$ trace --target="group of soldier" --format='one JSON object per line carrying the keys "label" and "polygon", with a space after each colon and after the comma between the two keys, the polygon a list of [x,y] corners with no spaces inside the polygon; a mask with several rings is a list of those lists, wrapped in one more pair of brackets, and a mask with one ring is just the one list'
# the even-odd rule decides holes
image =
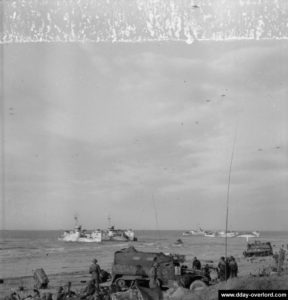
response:
{"label": "group of soldier", "polygon": [[[100,268],[97,259],[94,258],[89,268],[89,273],[91,274],[91,278],[86,285],[82,291],[78,294],[71,290],[71,281],[64,287],[60,286],[56,296],[56,300],[63,300],[72,298],[77,296],[77,298],[82,300],[86,299],[91,300],[105,299],[109,299],[109,292],[106,293],[101,287],[100,289],[100,283],[103,282],[103,272],[109,274]],[[226,280],[230,277],[237,277],[238,267],[234,257],[232,256],[228,258],[221,257],[219,261],[217,270],[218,274],[218,278],[222,281]],[[159,280],[159,270],[160,266],[157,260],[156,256],[153,261],[152,265],[148,273],[149,279],[149,287],[153,289],[154,288],[161,287],[161,280]],[[196,271],[204,271],[204,275],[211,281],[210,272],[210,268],[208,264],[202,267],[200,260],[194,257],[192,264],[192,269]],[[34,289],[34,293],[31,297],[32,299],[41,300],[45,298],[41,297],[39,291]],[[20,300],[20,298],[10,296],[9,300]],[[46,297],[45,300],[52,300],[52,294],[50,293],[50,297]]]}
{"label": "group of soldier", "polygon": [[226,280],[229,278],[233,278],[237,277],[238,273],[238,265],[234,257],[232,256],[226,258],[225,257],[221,257],[218,263],[218,269],[217,267],[218,277],[221,282],[222,281]]}
{"label": "group of soldier", "polygon": [[101,287],[100,289],[100,284],[105,276],[106,276],[107,272],[101,269],[98,263],[97,259],[93,259],[91,264],[89,268],[89,273],[91,274],[91,278],[88,282],[87,284],[82,290],[78,296],[75,292],[71,291],[71,282],[68,283],[68,288],[64,289],[63,287],[59,287],[58,292],[56,298],[56,300],[64,300],[68,298],[72,298],[77,295],[77,299],[78,299],[85,300],[83,299],[91,300],[110,299],[103,289]]}
{"label": "group of soldier", "polygon": [[[233,278],[237,277],[238,273],[238,265],[234,257],[232,256],[225,258],[226,257],[221,257],[218,263],[217,269],[218,279],[221,281],[227,280],[229,278]],[[201,262],[196,258],[198,257],[194,257],[192,264],[192,268],[195,270],[201,270]],[[210,268],[208,264],[206,264],[203,269],[204,271],[205,276],[210,280],[211,280],[210,273]]]}
{"label": "group of soldier", "polygon": [[[229,278],[234,278],[238,276],[238,265],[235,258],[232,256],[225,258],[226,257],[221,257],[218,264],[217,269],[218,278],[220,281],[224,281],[228,279]],[[157,264],[157,259],[155,258],[153,262],[152,268],[150,269],[149,276],[150,281],[149,282],[149,286],[150,288],[154,288],[159,285],[159,281],[157,278],[157,274],[159,266],[158,262]],[[209,282],[211,280],[210,273],[210,268],[208,264],[206,264],[202,269],[202,266],[200,260],[196,257],[195,256],[192,262],[192,269],[196,271],[198,270],[202,270],[204,271],[204,275],[209,279]]]}
{"label": "group of soldier", "polygon": [[[98,264],[97,259],[93,259],[92,264],[89,269],[89,273],[91,274],[91,279],[88,284],[86,288],[82,294],[81,299],[85,299],[92,295],[96,294],[100,294],[101,271],[101,269]],[[238,266],[236,261],[234,257],[230,256],[225,259],[225,257],[221,257],[218,264],[217,269],[218,277],[221,282],[229,278],[233,278],[237,277],[238,273]],[[155,288],[161,285],[161,283],[158,278],[159,268],[159,264],[157,261],[157,257],[155,257],[153,261],[152,267],[150,269],[148,274],[149,278],[149,288]],[[210,272],[210,268],[207,263],[202,269],[201,261],[195,256],[192,263],[192,270],[203,270],[206,277],[211,281]]]}

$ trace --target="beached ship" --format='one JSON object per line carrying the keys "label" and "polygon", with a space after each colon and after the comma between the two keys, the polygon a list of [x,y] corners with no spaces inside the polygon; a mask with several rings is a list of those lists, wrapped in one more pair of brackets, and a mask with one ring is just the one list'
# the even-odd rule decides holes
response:
{"label": "beached ship", "polygon": [[108,229],[98,229],[93,231],[89,234],[86,229],[82,229],[82,225],[79,224],[77,217],[74,217],[75,221],[75,225],[73,230],[65,231],[63,235],[59,240],[67,242],[97,242],[99,243],[103,241],[119,241],[121,242],[136,241],[135,232],[131,229],[125,230],[127,229],[117,229],[113,226],[108,227]]}
{"label": "beached ship", "polygon": [[133,241],[137,241],[134,230],[130,229],[123,229],[115,228],[115,226],[113,224],[111,227],[111,218],[112,217],[108,216],[108,228],[103,230],[101,230],[102,234],[102,241],[115,241],[124,242]]}
{"label": "beached ship", "polygon": [[107,229],[103,230],[101,230],[102,236],[102,241],[137,241],[137,239],[135,236],[135,232],[131,229],[125,230],[121,229],[117,229],[113,226],[111,226]]}
{"label": "beached ship", "polygon": [[92,231],[94,232],[88,233],[86,229],[82,229],[82,225],[79,224],[78,219],[77,217],[74,217],[75,223],[74,229],[73,230],[65,231],[62,237],[58,239],[61,240],[65,242],[95,242],[100,243],[102,240],[102,234],[100,230]]}

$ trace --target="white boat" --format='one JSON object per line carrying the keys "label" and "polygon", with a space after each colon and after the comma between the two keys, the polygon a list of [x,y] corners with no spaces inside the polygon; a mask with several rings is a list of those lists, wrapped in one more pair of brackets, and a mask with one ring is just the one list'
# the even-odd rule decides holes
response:
{"label": "white boat", "polygon": [[260,233],[256,231],[252,231],[254,232],[244,232],[237,235],[237,237],[240,237],[248,239],[251,238],[256,238],[260,237]]}
{"label": "white boat", "polygon": [[104,230],[101,230],[102,234],[102,241],[120,241],[122,242],[137,241],[137,239],[135,236],[135,232],[131,229],[119,229],[114,227],[116,226],[111,226],[111,218],[112,217],[108,216],[108,228]]}
{"label": "white boat", "polygon": [[121,229],[117,229],[113,226],[112,226],[105,230],[101,230],[102,234],[102,241],[136,241],[137,239],[135,236],[135,232],[131,229],[125,230]]}
{"label": "white boat", "polygon": [[203,236],[208,237],[216,237],[217,235],[217,233],[215,232],[209,231],[205,231],[205,235]]}
{"label": "white boat", "polygon": [[67,242],[97,242],[99,243],[103,241],[119,241],[124,242],[133,241],[137,241],[137,238],[135,236],[135,232],[131,229],[125,230],[127,229],[117,229],[113,226],[108,227],[108,229],[97,229],[90,233],[83,229],[81,225],[79,225],[78,218],[74,217],[75,221],[75,225],[74,229],[69,231],[65,231],[62,237],[58,239]]}
{"label": "white boat", "polygon": [[203,236],[205,235],[205,231],[199,227],[199,229],[197,230],[193,230],[187,231],[182,233],[183,236]]}
{"label": "white boat", "polygon": [[186,231],[181,234],[184,236],[191,236],[192,235],[191,231]]}
{"label": "white boat", "polygon": [[230,231],[225,232],[227,231],[219,231],[218,233],[217,231],[217,236],[220,237],[227,238],[225,237],[230,238],[232,238],[237,236],[238,234],[238,232]]}
{"label": "white boat", "polygon": [[131,229],[127,229],[129,230],[125,230],[125,235],[127,236],[130,241],[137,241],[137,238],[135,236],[135,232]]}
{"label": "white boat", "polygon": [[90,233],[83,229],[81,225],[79,225],[77,217],[74,217],[75,221],[75,226],[73,230],[67,231],[64,232],[62,237],[58,239],[61,240],[65,242],[95,242],[100,243],[102,240],[102,232],[99,230],[94,231]]}

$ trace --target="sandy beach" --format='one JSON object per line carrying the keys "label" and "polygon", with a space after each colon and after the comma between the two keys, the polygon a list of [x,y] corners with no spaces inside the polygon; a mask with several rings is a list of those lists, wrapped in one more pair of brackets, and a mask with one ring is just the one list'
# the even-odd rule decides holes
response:
{"label": "sandy beach", "polygon": [[[76,272],[72,272],[53,274],[48,274],[49,280],[49,285],[47,289],[40,290],[41,294],[49,293],[50,291],[54,296],[60,286],[65,286],[71,280],[73,291],[78,292],[85,287],[86,283],[90,278],[87,267],[87,270]],[[276,275],[272,270],[275,264],[272,257],[260,257],[258,258],[241,258],[237,260],[239,268],[239,280],[244,280],[248,278],[255,278],[264,272],[269,273],[272,275]],[[28,295],[32,295],[34,283],[34,280],[32,276],[22,277],[4,278],[4,282],[0,286],[1,299],[15,291],[19,294],[21,298],[27,297]],[[288,261],[286,257],[283,274],[288,274]],[[223,283],[219,286],[217,285],[211,286],[211,290],[223,288]],[[213,261],[213,266],[217,266],[218,261]],[[281,277],[273,276],[278,280],[282,280]],[[19,291],[19,287],[23,287],[24,291]],[[212,278],[216,276],[213,272],[211,275]],[[187,264],[189,265],[192,263],[188,261]],[[15,274],[18,272],[15,269]]]}

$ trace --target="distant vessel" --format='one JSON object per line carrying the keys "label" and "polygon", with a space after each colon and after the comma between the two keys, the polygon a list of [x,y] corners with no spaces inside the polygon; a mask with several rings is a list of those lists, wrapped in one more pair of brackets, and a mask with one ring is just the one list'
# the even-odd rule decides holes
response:
{"label": "distant vessel", "polygon": [[130,241],[137,241],[134,230],[130,229],[119,229],[114,227],[116,226],[112,225],[111,227],[111,218],[112,217],[108,216],[108,228],[104,230],[101,230],[102,234],[102,240],[105,241],[123,241],[121,242]]}
{"label": "distant vessel", "polygon": [[172,245],[177,246],[182,246],[184,244],[182,240],[181,239],[177,239],[175,243]]}
{"label": "distant vessel", "polygon": [[215,232],[209,231],[205,231],[205,235],[203,236],[208,237],[216,237],[217,235],[217,233]]}
{"label": "distant vessel", "polygon": [[225,232],[227,231],[219,231],[218,233],[217,231],[217,236],[220,237],[227,238],[225,237],[230,238],[232,238],[237,236],[238,234],[238,232],[230,231]]}
{"label": "distant vessel", "polygon": [[69,231],[65,231],[63,235],[59,240],[61,240],[67,242],[95,242],[100,243],[102,240],[102,234],[100,230],[93,231],[92,233],[88,233],[85,229],[82,229],[82,225],[79,224],[78,219],[75,215],[74,220],[75,220],[75,224],[74,229]]}
{"label": "distant vessel", "polygon": [[203,236],[205,235],[205,231],[199,227],[199,229],[198,230],[194,230],[186,231],[181,234],[184,236]]}
{"label": "distant vessel", "polygon": [[246,239],[248,240],[250,238],[256,238],[260,237],[260,233],[256,231],[252,231],[254,232],[244,232],[237,235],[237,237],[247,238]]}
{"label": "distant vessel", "polygon": [[135,232],[131,229],[125,230],[121,229],[117,229],[113,226],[108,227],[108,229],[99,229],[92,231],[94,232],[89,233],[84,229],[82,229],[82,225],[79,224],[77,217],[74,217],[75,223],[74,229],[69,231],[65,231],[63,235],[59,240],[67,242],[97,242],[99,243],[103,241],[119,241],[123,242],[132,241],[137,241],[137,238],[135,236]]}
{"label": "distant vessel", "polygon": [[113,226],[111,226],[107,228],[109,229],[103,230],[101,230],[102,234],[102,241],[137,241],[137,239],[135,236],[135,232],[131,229],[125,230],[121,229],[117,229]]}

